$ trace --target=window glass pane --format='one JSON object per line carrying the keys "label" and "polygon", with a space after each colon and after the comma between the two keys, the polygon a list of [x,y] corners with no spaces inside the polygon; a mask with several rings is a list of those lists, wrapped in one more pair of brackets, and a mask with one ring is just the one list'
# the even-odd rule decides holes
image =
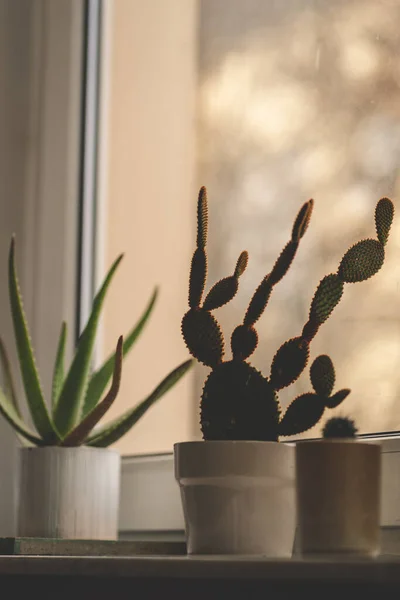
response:
{"label": "window glass pane", "polygon": [[[259,346],[251,362],[268,377],[273,355],[283,342],[301,333],[315,289],[323,276],[336,271],[344,251],[362,238],[375,237],[374,208],[380,196],[398,196],[400,144],[399,0],[288,0],[280,2],[253,0],[154,0],[143,4],[120,0],[107,12],[108,40],[103,60],[100,210],[104,212],[99,229],[103,238],[97,254],[100,275],[121,250],[127,253],[106,307],[100,358],[109,354],[119,334],[129,329],[144,307],[156,282],[162,288],[156,311],[131,356],[126,360],[122,392],[109,417],[141,400],[167,372],[188,356],[180,335],[180,320],[187,306],[187,279],[194,242],[195,198],[200,184],[208,187],[210,207],[209,254],[209,284],[230,273],[241,250],[248,249],[251,258],[236,299],[216,313],[228,342],[235,326],[240,323],[255,288],[271,267],[290,236],[293,220],[300,206],[311,197],[315,199],[314,217],[289,273],[272,294],[268,308],[258,324]],[[336,389],[350,387],[353,391],[344,404],[329,414],[347,414],[355,418],[362,433],[400,429],[400,411],[397,407],[398,361],[400,357],[399,282],[400,221],[394,221],[383,269],[370,281],[346,286],[343,299],[312,344],[311,356],[330,354],[337,371]],[[198,437],[198,404],[207,370],[197,366],[192,378],[188,376],[117,445],[124,454],[171,450],[173,442]],[[308,368],[298,382],[279,394],[284,408],[295,395],[310,390]],[[320,426],[306,434],[320,435]]]}
{"label": "window glass pane", "polygon": [[[375,237],[373,215],[376,202],[382,196],[397,197],[399,189],[400,125],[399,55],[400,39],[397,24],[400,14],[400,2],[346,0],[263,2],[254,0],[229,2],[202,0],[201,11],[199,63],[200,131],[199,153],[201,180],[208,185],[211,205],[210,248],[210,275],[213,280],[229,273],[240,251],[245,248],[250,252],[250,264],[237,299],[221,312],[220,318],[228,335],[242,318],[250,297],[261,278],[269,271],[290,234],[292,221],[302,203],[312,196],[316,203],[312,222],[288,275],[274,291],[269,305],[258,326],[260,343],[253,363],[267,376],[273,355],[283,341],[300,334],[308,315],[310,302],[319,280],[326,274],[336,271],[345,249],[364,237]],[[336,413],[353,415],[362,432],[393,430],[400,427],[400,408],[398,403],[400,343],[399,300],[399,276],[400,224],[396,219],[387,248],[387,256],[381,272],[367,282],[346,285],[343,300],[321,329],[311,347],[312,358],[323,352],[331,355],[337,371],[337,387],[350,387],[354,391]],[[279,394],[285,405],[296,394],[311,389],[307,373],[296,384]],[[306,435],[319,433],[319,426]]]}

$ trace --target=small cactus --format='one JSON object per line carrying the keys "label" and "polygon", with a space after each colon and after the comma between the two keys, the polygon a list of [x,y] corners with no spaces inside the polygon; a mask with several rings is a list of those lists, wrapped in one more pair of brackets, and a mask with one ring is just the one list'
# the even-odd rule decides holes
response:
{"label": "small cactus", "polygon": [[378,239],[366,239],[355,244],[344,254],[336,273],[329,274],[320,281],[311,303],[308,318],[299,335],[285,342],[274,355],[269,378],[262,375],[247,360],[257,348],[258,336],[255,326],[265,309],[275,286],[287,273],[294,259],[301,241],[310,223],[314,203],[311,199],[302,206],[295,219],[290,238],[269,273],[265,275],[252,296],[242,323],[235,328],[231,337],[232,360],[224,361],[225,343],[222,329],[211,312],[232,300],[238,291],[239,279],[247,267],[248,255],[244,250],[240,255],[232,274],[215,283],[202,302],[207,276],[207,256],[206,251],[208,220],[207,194],[204,186],[199,193],[197,209],[197,244],[192,260],[189,282],[189,308],[182,320],[182,333],[186,344],[193,357],[212,369],[204,385],[201,403],[201,426],[204,439],[223,440],[278,440],[278,436],[289,436],[308,430],[318,422],[326,409],[338,406],[351,391],[343,388],[332,395],[335,377],[332,360],[326,355],[319,356],[311,365],[310,380],[314,391],[298,396],[290,405],[282,417],[277,393],[297,380],[308,364],[311,342],[342,298],[346,283],[353,283],[367,280],[379,271],[384,261],[386,245],[394,213],[393,203],[387,198],[382,198],[377,204],[375,212],[375,226]]}
{"label": "small cactus", "polygon": [[323,429],[323,439],[349,438],[356,438],[357,429],[353,420],[345,417],[333,417],[327,421]]}

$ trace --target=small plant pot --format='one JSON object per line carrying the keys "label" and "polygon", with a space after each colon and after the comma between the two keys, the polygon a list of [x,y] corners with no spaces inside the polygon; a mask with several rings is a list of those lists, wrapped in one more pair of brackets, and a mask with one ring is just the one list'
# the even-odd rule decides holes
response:
{"label": "small plant pot", "polygon": [[227,555],[256,555],[276,557],[291,557],[293,549],[295,529],[295,482],[294,447],[282,443],[242,441],[205,441],[179,443],[174,446],[175,464],[175,475],[180,487],[185,520],[188,554]]}
{"label": "small plant pot", "polygon": [[92,539],[117,540],[120,485],[120,457],[118,453],[109,449],[82,447],[70,448],[46,447],[44,448],[22,448],[20,456],[20,490],[18,520],[18,535],[22,537],[34,537],[76,539]]}
{"label": "small plant pot", "polygon": [[297,443],[296,450],[297,503],[298,533],[298,552],[303,555],[340,554],[374,556],[380,552],[380,489],[381,457],[379,444],[362,442],[355,440],[323,440]]}

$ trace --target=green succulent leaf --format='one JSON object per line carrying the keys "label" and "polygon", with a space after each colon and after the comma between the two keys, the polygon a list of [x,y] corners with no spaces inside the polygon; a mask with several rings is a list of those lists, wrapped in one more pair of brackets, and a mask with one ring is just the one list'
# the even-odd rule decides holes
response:
{"label": "green succulent leaf", "polygon": [[343,257],[339,267],[338,274],[342,281],[351,283],[365,281],[377,273],[383,265],[385,253],[383,244],[376,240],[372,239],[367,239],[359,242],[350,248]]}
{"label": "green succulent leaf", "polygon": [[86,441],[87,445],[98,447],[106,447],[116,442],[131,429],[146,412],[150,408],[183,377],[192,365],[192,359],[186,361],[172,371],[155,389],[148,397],[135,407],[129,410],[119,417],[93,433]]}
{"label": "green succulent leaf", "polygon": [[10,399],[5,395],[2,389],[0,389],[0,413],[17,433],[30,442],[35,445],[40,446],[46,445],[44,440],[37,436],[37,434],[28,428],[16,410],[14,405]]}
{"label": "green succulent leaf", "polygon": [[325,399],[325,406],[332,409],[335,408],[341,404],[348,396],[351,392],[351,390],[349,389],[344,389],[340,390],[330,397]]}
{"label": "green succulent leaf", "polygon": [[53,424],[44,399],[35,362],[34,355],[23,306],[15,265],[15,241],[13,236],[11,243],[9,255],[9,290],[11,310],[19,361],[25,392],[29,408],[35,427],[45,442],[57,441],[59,437]]}
{"label": "green succulent leaf", "polygon": [[64,380],[64,371],[65,351],[67,332],[67,324],[63,321],[60,333],[56,356],[54,368],[53,372],[52,387],[52,404],[53,414],[57,404]]}
{"label": "green succulent leaf", "polygon": [[288,407],[281,421],[279,428],[279,436],[287,436],[296,435],[308,430],[318,423],[322,416],[325,408],[323,400],[315,394],[311,393],[306,393],[297,397]]}
{"label": "green succulent leaf", "polygon": [[222,361],[224,353],[224,338],[220,327],[217,321],[211,313],[203,309],[191,309],[183,316],[181,328],[183,336],[189,352],[200,362],[210,367],[214,367]]}
{"label": "green succulent leaf", "polygon": [[378,239],[381,244],[385,245],[388,239],[390,230],[392,223],[394,215],[394,207],[393,203],[390,199],[386,198],[381,198],[377,204],[375,212],[375,218],[376,230]]}
{"label": "green succulent leaf", "polygon": [[[84,418],[96,406],[110,381],[113,373],[115,361],[115,351],[104,363],[99,369],[95,371],[91,377],[85,398],[82,415]],[[125,357],[132,348],[138,338],[146,325],[155,305],[158,294],[157,287],[154,291],[150,300],[139,320],[125,338],[123,345],[123,356]]]}
{"label": "green succulent leaf", "polygon": [[13,406],[18,416],[22,419],[22,416],[19,405],[15,389],[15,386],[11,368],[11,365],[8,354],[4,342],[0,337],[0,359],[2,375],[3,387],[4,393]]}
{"label": "green succulent leaf", "polygon": [[310,320],[315,321],[320,325],[325,322],[341,299],[342,295],[343,295],[344,285],[339,276],[335,274],[331,274],[324,277],[320,282],[313,298],[310,310]]}
{"label": "green succulent leaf", "polygon": [[114,275],[124,255],[120,255],[114,262],[109,271],[100,290],[97,294],[94,300],[91,314],[87,323],[79,339],[75,355],[72,364],[64,382],[54,413],[54,419],[57,428],[63,437],[70,432],[76,424],[81,413],[84,399],[86,392],[89,375],[91,359],[98,323],[102,307],[106,293]]}
{"label": "green succulent leaf", "polygon": [[335,381],[335,370],[332,361],[328,355],[319,355],[314,361],[310,369],[310,377],[312,385],[316,394],[325,397],[329,397],[333,389]]}
{"label": "green succulent leaf", "polygon": [[279,390],[290,385],[296,381],[306,366],[309,356],[309,345],[301,338],[297,337],[285,342],[279,349],[275,355],[271,367],[270,381],[275,390]]}
{"label": "green succulent leaf", "polygon": [[123,339],[121,335],[118,341],[115,353],[113,376],[111,388],[103,400],[94,407],[85,417],[66,437],[61,444],[63,446],[77,446],[83,444],[89,434],[95,426],[105,414],[111,406],[118,394],[120,386],[123,355]]}

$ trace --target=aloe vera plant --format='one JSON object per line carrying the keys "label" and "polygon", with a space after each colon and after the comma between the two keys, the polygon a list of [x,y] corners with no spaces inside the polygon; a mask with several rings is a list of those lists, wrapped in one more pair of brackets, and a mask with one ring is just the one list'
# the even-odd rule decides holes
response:
{"label": "aloe vera plant", "polygon": [[380,199],[375,208],[375,224],[377,239],[365,239],[352,246],[344,255],[336,272],[326,276],[321,280],[313,297],[307,319],[299,335],[288,340],[277,351],[273,359],[269,376],[265,376],[252,366],[248,360],[258,345],[258,336],[255,326],[265,309],[275,287],[288,271],[311,219],[313,200],[309,200],[301,208],[294,222],[289,240],[269,273],[264,277],[252,296],[242,322],[234,329],[231,339],[232,360],[224,360],[225,342],[221,328],[212,311],[231,301],[237,292],[240,278],[247,266],[248,256],[246,251],[241,253],[232,274],[215,283],[203,300],[207,274],[207,255],[206,251],[208,220],[207,195],[204,186],[199,193],[197,208],[197,241],[191,264],[189,283],[189,308],[182,320],[182,334],[191,356],[212,369],[204,385],[201,401],[201,429],[205,440],[254,440],[277,441],[279,437],[302,433],[317,424],[326,408],[334,408],[344,400],[350,391],[344,389],[331,395],[334,383],[334,369],[329,357],[323,354],[314,361],[310,374],[314,392],[301,395],[294,399],[282,417],[278,396],[279,391],[295,382],[304,370],[309,360],[311,343],[322,325],[329,317],[341,299],[346,284],[365,281],[377,273],[383,265],[386,245],[394,213],[393,203],[387,198]]}
{"label": "aloe vera plant", "polygon": [[[123,358],[131,349],[141,333],[153,310],[159,292],[156,288],[143,314],[124,340],[122,335],[118,340],[115,352],[95,372],[91,373],[91,360],[99,318],[107,291],[122,259],[122,255],[115,260],[93,302],[92,310],[87,323],[79,338],[69,370],[65,373],[65,351],[67,335],[67,324],[62,324],[54,366],[50,408],[45,400],[31,342],[15,265],[15,242],[14,237],[11,242],[8,267],[10,304],[19,363],[26,399],[35,429],[31,429],[24,421],[16,395],[14,381],[8,356],[4,343],[0,339],[0,361],[2,372],[3,388],[0,388],[0,412],[22,439],[36,446],[74,446],[85,445],[99,447],[106,447],[120,439],[146,412],[150,407],[178,382],[191,366],[192,359],[185,361],[166,376],[147,398],[109,423],[95,430],[96,425],[113,403],[119,391]],[[111,385],[106,394],[105,391],[111,380]]]}

